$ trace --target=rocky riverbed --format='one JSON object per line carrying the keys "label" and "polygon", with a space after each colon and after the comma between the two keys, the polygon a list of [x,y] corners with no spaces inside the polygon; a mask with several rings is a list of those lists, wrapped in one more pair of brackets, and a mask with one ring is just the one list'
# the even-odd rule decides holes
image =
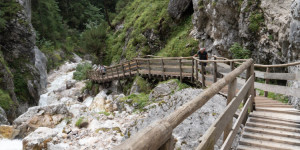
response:
{"label": "rocky riverbed", "polygon": [[[11,139],[17,138],[20,140],[10,140],[4,139],[0,140],[1,148],[16,150],[22,149],[33,149],[38,148],[51,150],[98,149],[110,149],[119,144],[127,138],[134,136],[136,132],[142,129],[154,121],[162,118],[172,112],[179,107],[201,93],[202,89],[195,89],[191,88],[181,89],[176,80],[171,80],[158,84],[149,95],[149,104],[142,109],[137,109],[138,105],[122,93],[112,92],[109,90],[101,88],[100,92],[94,96],[84,96],[83,102],[78,101],[79,97],[82,97],[82,90],[85,86],[85,81],[79,81],[73,80],[73,74],[77,65],[86,62],[75,56],[74,62],[68,62],[63,65],[57,70],[50,73],[48,77],[48,81],[47,92],[40,96],[39,106],[29,108],[27,112],[16,118],[11,126],[0,126],[0,136]],[[224,97],[216,95],[205,105],[199,110],[189,117],[174,130],[173,135],[176,140],[176,148],[185,149],[190,149],[197,146],[200,138],[224,109],[227,102]],[[138,95],[138,87],[134,86],[132,90]],[[217,150],[222,142],[219,140],[216,147]]]}

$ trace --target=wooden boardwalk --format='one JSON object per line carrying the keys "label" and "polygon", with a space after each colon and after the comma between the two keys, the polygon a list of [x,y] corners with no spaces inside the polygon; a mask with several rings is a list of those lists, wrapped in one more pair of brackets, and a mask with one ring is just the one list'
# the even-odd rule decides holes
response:
{"label": "wooden boardwalk", "polygon": [[286,149],[299,150],[300,148],[300,111],[296,109],[289,105],[281,103],[281,102],[264,97],[257,96],[255,99],[256,110],[251,113],[250,114],[240,140],[239,145],[237,149],[242,150],[265,149],[288,150]]}
{"label": "wooden boardwalk", "polygon": [[[201,142],[196,149],[199,150],[209,150],[214,149],[215,142],[224,134],[222,150],[229,150],[240,128],[241,124],[245,124],[239,144],[237,149],[253,150],[254,149],[277,149],[281,150],[291,149],[300,150],[300,111],[293,108],[292,106],[264,97],[256,96],[255,92],[255,88],[261,89],[265,91],[265,96],[270,92],[278,93],[288,96],[292,96],[300,98],[300,89],[279,85],[273,85],[269,84],[269,79],[300,81],[300,75],[293,73],[269,73],[270,68],[294,66],[300,64],[300,62],[278,65],[258,65],[253,63],[253,60],[230,60],[214,56],[214,60],[209,60],[205,61],[190,57],[166,58],[155,58],[139,58],[106,68],[105,74],[100,71],[92,71],[88,73],[88,78],[94,82],[100,83],[106,83],[115,80],[125,79],[138,75],[142,75],[148,78],[160,78],[164,80],[171,78],[177,78],[181,80],[186,79],[191,81],[200,83],[203,87],[207,87],[205,91],[192,100],[178,108],[174,112],[152,124],[140,131],[134,136],[126,140],[120,145],[115,148],[117,150],[122,149],[126,150],[133,149],[156,149],[167,150],[174,149],[174,140],[172,136],[173,129],[194,112],[199,109],[216,94],[222,94],[227,97],[227,105],[223,113],[219,116],[202,137]],[[204,66],[200,64],[204,62],[210,64],[206,67],[207,75],[203,73]],[[266,68],[266,72],[255,71],[253,67]],[[265,79],[265,84],[261,83],[255,82],[256,78]],[[240,105],[243,106],[241,111],[237,111]],[[233,123],[233,117],[237,119]]]}

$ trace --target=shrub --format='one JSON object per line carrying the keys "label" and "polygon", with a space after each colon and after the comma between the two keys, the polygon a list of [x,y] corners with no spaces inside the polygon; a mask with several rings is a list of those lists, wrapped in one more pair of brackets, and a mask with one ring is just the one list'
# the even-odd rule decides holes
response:
{"label": "shrub", "polygon": [[83,123],[84,117],[80,117],[76,122],[75,125],[77,127],[81,127],[79,126]]}
{"label": "shrub", "polygon": [[99,114],[104,114],[102,115],[108,116],[111,114],[108,112],[102,111],[104,112],[99,112]]}
{"label": "shrub", "polygon": [[252,12],[249,18],[250,24],[249,23],[249,28],[252,33],[257,33],[260,29],[261,24],[265,21],[264,20],[263,14],[257,11],[253,12]]}
{"label": "shrub", "polygon": [[239,43],[235,43],[231,46],[230,50],[231,54],[232,52],[233,58],[238,59],[246,59],[250,58],[251,54],[251,51],[248,50],[243,48]]}
{"label": "shrub", "polygon": [[83,80],[87,79],[87,72],[91,70],[92,69],[92,65],[89,63],[83,63],[85,64],[81,64],[77,65],[76,70],[76,72],[74,72],[73,77],[75,80]]}
{"label": "shrub", "polygon": [[8,93],[5,92],[0,89],[0,107],[1,107],[6,111],[8,111],[13,106],[13,102]]}
{"label": "shrub", "polygon": [[128,99],[132,99],[132,103],[131,104],[137,103],[138,104],[135,110],[144,111],[143,108],[151,103],[150,101],[149,103],[149,94],[141,93],[139,94],[132,94],[128,96],[123,98],[122,100],[125,101]]}
{"label": "shrub", "polygon": [[137,85],[140,87],[140,91],[144,93],[150,93],[151,89],[151,84],[141,77],[139,76],[137,76],[135,80],[136,80]]}

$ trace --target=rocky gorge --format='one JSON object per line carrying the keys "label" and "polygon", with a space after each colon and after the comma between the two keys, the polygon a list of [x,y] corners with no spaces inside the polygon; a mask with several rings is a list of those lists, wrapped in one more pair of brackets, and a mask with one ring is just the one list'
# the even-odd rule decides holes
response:
{"label": "rocky gorge", "polygon": [[[31,149],[49,149],[53,150],[62,149],[110,149],[119,144],[124,140],[135,134],[139,130],[150,124],[152,122],[165,116],[183,104],[202,92],[202,90],[189,88],[181,89],[176,80],[171,80],[158,84],[153,90],[149,96],[151,103],[143,108],[144,111],[138,111],[135,103],[129,99],[124,99],[125,95],[121,93],[108,94],[108,90],[104,89],[95,96],[88,96],[81,102],[77,101],[82,89],[85,85],[84,81],[72,80],[75,66],[84,62],[78,58],[78,62],[68,63],[63,65],[57,70],[49,74],[48,79],[50,83],[47,88],[47,93],[42,95],[38,106],[32,107],[26,112],[13,121],[11,126],[4,125],[0,126],[0,136],[4,135],[8,138],[22,138],[18,142],[23,144],[17,144],[13,149]],[[174,136],[178,141],[176,145],[177,148],[188,149],[195,147],[200,142],[193,139],[199,139],[222,111],[225,107],[226,99],[221,96],[215,96],[214,98],[175,129]],[[2,139],[0,143],[6,145],[17,141],[9,141]],[[67,88],[69,80],[73,83],[71,87]],[[7,129],[11,129],[9,133]],[[223,142],[219,141],[219,145]]]}
{"label": "rocky gorge", "polygon": [[[31,0],[16,0],[21,7],[17,14],[17,18],[10,21],[5,30],[1,30],[0,41],[0,105],[0,149],[10,150],[31,149],[70,150],[75,149],[111,149],[155,121],[164,117],[202,92],[204,90],[182,85],[178,80],[172,80],[156,83],[148,83],[138,76],[134,81],[123,81],[125,85],[121,91],[116,80],[106,87],[94,84],[85,79],[80,81],[74,79],[74,74],[78,65],[85,64],[96,64],[88,57],[96,57],[88,54],[77,55],[72,53],[72,57],[57,68],[49,71],[47,65],[49,60],[56,61],[55,59],[49,59],[36,45],[36,33],[31,23]],[[124,10],[128,13],[126,17],[122,11],[118,13],[112,23],[113,29],[106,29],[107,39],[101,39],[99,35],[93,37],[98,40],[96,44],[105,41],[105,45],[99,47],[105,47],[106,51],[102,51],[97,63],[110,61],[108,65],[114,64],[125,61],[133,57],[148,54],[167,56],[192,55],[198,46],[205,47],[210,55],[215,55],[233,58],[230,49],[234,43],[239,43],[242,47],[251,51],[250,57],[254,59],[256,63],[267,64],[278,64],[299,61],[300,44],[300,0],[176,0],[158,1],[152,0],[145,2],[138,0],[132,0]],[[216,95],[205,105],[178,126],[173,133],[176,143],[176,149],[194,149],[199,143],[201,137],[226,106],[226,98],[220,95]],[[299,109],[300,105],[300,98],[290,97],[288,102]],[[283,72],[299,73],[300,69],[298,66],[279,70]],[[300,82],[288,81],[288,85],[295,88],[299,88]],[[219,139],[214,149],[219,149],[223,139]],[[63,53],[55,53],[55,58],[63,57]],[[138,81],[142,79],[146,86],[141,86]],[[89,84],[93,84],[93,90],[87,90]],[[135,3],[140,4],[133,8],[128,6]],[[141,9],[143,3],[152,3]],[[150,24],[147,16],[153,17]],[[79,52],[84,48],[75,47]],[[174,49],[179,49],[179,51],[169,52]],[[1,105],[5,97],[5,105]],[[239,137],[234,142],[235,147]],[[133,11],[140,14],[130,13]],[[155,17],[151,16],[154,11]]]}

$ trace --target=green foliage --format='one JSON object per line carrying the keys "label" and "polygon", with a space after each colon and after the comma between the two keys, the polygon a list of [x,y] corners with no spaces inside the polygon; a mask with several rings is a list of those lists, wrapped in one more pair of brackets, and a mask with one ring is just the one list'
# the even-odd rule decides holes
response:
{"label": "green foliage", "polygon": [[25,73],[17,72],[15,72],[14,75],[14,80],[15,92],[19,100],[23,101],[24,102],[30,102],[31,104],[31,98],[32,98],[28,90],[27,83],[27,81],[30,77],[30,75]]}
{"label": "green foliage", "polygon": [[173,57],[188,56],[194,55],[197,51],[199,42],[188,35],[193,27],[191,17],[189,17],[183,21],[182,24],[179,25],[172,28],[172,31],[170,36],[166,42],[167,43],[163,49],[158,53],[158,55],[163,56]]}
{"label": "green foliage", "polygon": [[101,23],[101,24],[97,26],[93,26],[90,28],[84,31],[81,36],[82,46],[86,49],[88,53],[92,53],[99,57],[101,59],[103,58],[104,54],[105,43],[106,37],[106,30],[107,26],[105,23]]}
{"label": "green foliage", "polygon": [[134,103],[138,104],[136,108],[135,109],[140,111],[144,111],[144,109],[143,108],[148,105],[152,103],[149,100],[149,94],[141,93],[139,94],[132,94],[121,99],[122,101],[126,101],[128,99],[132,99],[132,103],[130,105],[134,104]]}
{"label": "green foliage", "polygon": [[100,13],[100,8],[92,4],[93,0],[74,0],[70,1],[58,1],[58,5],[61,12],[61,15],[64,19],[68,26],[74,29],[76,29],[80,31],[83,31],[88,23],[90,22],[94,22],[97,24],[101,22],[102,19],[103,21],[103,15],[104,14]]}
{"label": "green foliage", "polygon": [[273,41],[274,39],[273,35],[270,35],[268,36],[269,40]]}
{"label": "green foliage", "polygon": [[253,11],[255,12],[252,12],[249,18],[250,23],[249,26],[249,30],[253,33],[257,33],[260,29],[260,27],[264,21],[264,17],[263,14],[257,11]]}
{"label": "green foliage", "polygon": [[77,65],[76,70],[76,72],[74,72],[73,77],[75,80],[83,80],[87,79],[87,72],[91,70],[92,69],[92,65],[89,63],[83,63],[85,64],[81,64]]}
{"label": "green foliage", "polygon": [[144,93],[150,93],[151,89],[151,84],[141,77],[139,76],[138,75],[135,79],[135,80],[137,84],[140,88],[140,91]]}
{"label": "green foliage", "polygon": [[[288,103],[289,100],[287,96],[281,94],[277,94],[272,92],[268,92],[268,98],[272,98],[271,99],[279,101],[283,103]],[[262,96],[264,96],[264,91],[259,89],[256,89],[259,91],[259,95]]]}
{"label": "green foliage", "polygon": [[17,17],[17,11],[18,13],[21,9],[21,7],[20,5],[17,1],[13,0],[0,0],[0,32],[5,29],[6,29],[8,23]]}
{"label": "green foliage", "polygon": [[199,9],[203,9],[204,8],[204,4],[203,0],[199,0],[198,5]]}
{"label": "green foliage", "polygon": [[[150,54],[151,52],[149,46],[148,46],[146,37],[143,35],[147,32],[152,31],[156,34],[164,34],[165,37],[166,32],[169,28],[169,26],[171,19],[168,14],[167,9],[169,0],[146,0],[148,1],[140,0],[135,0],[132,2],[127,4],[125,8],[118,14],[112,22],[114,26],[123,22],[124,24],[124,28],[114,33],[110,33],[106,41],[107,45],[107,49],[105,61],[108,65],[111,62],[117,62],[121,59],[121,55],[123,55],[123,58],[130,59],[137,56],[139,54]],[[121,53],[124,46],[125,48],[125,53]],[[125,34],[128,38],[125,44]]]}
{"label": "green foliage", "polygon": [[84,117],[81,117],[76,121],[75,126],[79,128],[82,123],[83,123],[84,119]]}
{"label": "green foliage", "polygon": [[8,93],[5,92],[0,89],[0,106],[6,111],[10,110],[11,108],[12,106],[13,108],[13,102]]}
{"label": "green foliage", "polygon": [[109,112],[103,111],[104,112],[99,112],[99,114],[102,114],[106,116],[109,116],[111,114]]}
{"label": "green foliage", "polygon": [[58,4],[59,3],[54,0],[32,0],[32,23],[37,32],[40,34],[40,38],[43,39],[50,40],[55,43],[56,42],[65,39],[66,35],[66,29],[67,27],[63,24],[62,19],[58,5]]}
{"label": "green foliage", "polygon": [[239,43],[235,43],[231,46],[230,51],[233,55],[233,58],[238,59],[246,59],[250,58],[251,54],[251,51],[248,50],[243,48]]}

